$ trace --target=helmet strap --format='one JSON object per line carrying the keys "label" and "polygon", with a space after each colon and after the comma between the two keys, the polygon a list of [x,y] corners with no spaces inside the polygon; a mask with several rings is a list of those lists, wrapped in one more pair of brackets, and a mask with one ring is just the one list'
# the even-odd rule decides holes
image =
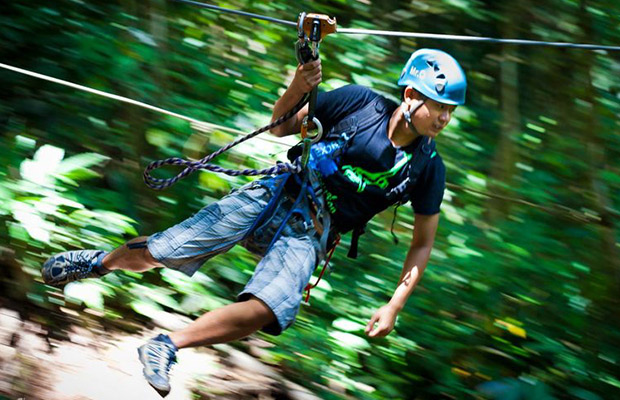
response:
{"label": "helmet strap", "polygon": [[413,124],[412,118],[412,114],[416,114],[415,113],[424,103],[426,99],[425,97],[424,99],[420,100],[413,100],[413,106],[412,111],[410,111],[408,106],[404,111],[403,109],[403,114],[405,119],[408,124],[409,128],[414,135],[419,135]]}

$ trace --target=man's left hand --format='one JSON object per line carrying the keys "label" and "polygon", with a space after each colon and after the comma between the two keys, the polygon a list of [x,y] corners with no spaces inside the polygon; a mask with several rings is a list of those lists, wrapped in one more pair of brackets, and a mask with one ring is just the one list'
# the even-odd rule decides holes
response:
{"label": "man's left hand", "polygon": [[377,310],[369,322],[366,327],[365,332],[369,337],[383,337],[389,334],[393,330],[398,312],[396,309],[388,304]]}

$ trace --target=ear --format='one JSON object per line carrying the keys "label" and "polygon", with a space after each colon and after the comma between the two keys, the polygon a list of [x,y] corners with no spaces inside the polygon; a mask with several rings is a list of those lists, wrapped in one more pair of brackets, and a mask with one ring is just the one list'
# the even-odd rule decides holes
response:
{"label": "ear", "polygon": [[424,100],[424,96],[412,87],[411,86],[407,86],[404,91],[403,94],[403,99],[402,101],[408,105],[409,105],[414,102],[417,102],[421,100]]}

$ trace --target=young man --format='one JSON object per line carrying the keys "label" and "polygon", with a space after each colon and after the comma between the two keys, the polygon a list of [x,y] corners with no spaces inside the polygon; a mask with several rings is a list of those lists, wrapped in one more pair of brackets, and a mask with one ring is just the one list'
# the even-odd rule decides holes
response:
{"label": "young man", "polygon": [[[250,183],[203,209],[187,220],[163,232],[135,239],[110,253],[96,250],[69,251],[52,257],[43,265],[42,274],[46,283],[56,285],[90,277],[98,277],[117,269],[140,272],[159,267],[174,268],[191,276],[205,261],[239,243],[263,257],[236,303],[208,312],[182,330],[155,337],[138,349],[146,380],[160,392],[169,392],[169,371],[178,349],[226,342],[242,338],[260,329],[275,336],[291,326],[299,309],[303,290],[317,265],[325,255],[327,235],[357,230],[374,215],[395,203],[411,200],[415,215],[415,226],[411,243],[397,287],[389,303],[378,309],[367,324],[366,333],[371,337],[385,336],[393,329],[396,317],[420,279],[429,258],[438,224],[440,207],[445,183],[445,168],[431,141],[448,124],[457,105],[465,103],[466,77],[456,60],[442,51],[423,49],[412,54],[397,83],[404,88],[400,106],[361,86],[347,86],[318,96],[315,115],[321,122],[326,133],[323,140],[313,146],[310,163],[316,195],[312,201],[305,195],[296,204],[294,199],[301,190],[300,181],[283,176],[268,177]],[[320,60],[298,67],[294,79],[273,110],[274,119],[283,114],[321,81]],[[299,132],[302,120],[308,113],[308,106],[271,132],[279,137]]]}

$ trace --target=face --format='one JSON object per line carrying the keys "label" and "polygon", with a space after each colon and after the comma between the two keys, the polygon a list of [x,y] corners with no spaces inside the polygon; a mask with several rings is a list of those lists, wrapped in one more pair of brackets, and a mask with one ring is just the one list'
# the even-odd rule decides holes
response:
{"label": "face", "polygon": [[417,111],[412,116],[412,122],[417,132],[422,135],[434,138],[447,126],[451,119],[452,114],[457,107],[454,105],[448,105],[440,103],[431,99],[426,99],[423,105],[419,107]]}

